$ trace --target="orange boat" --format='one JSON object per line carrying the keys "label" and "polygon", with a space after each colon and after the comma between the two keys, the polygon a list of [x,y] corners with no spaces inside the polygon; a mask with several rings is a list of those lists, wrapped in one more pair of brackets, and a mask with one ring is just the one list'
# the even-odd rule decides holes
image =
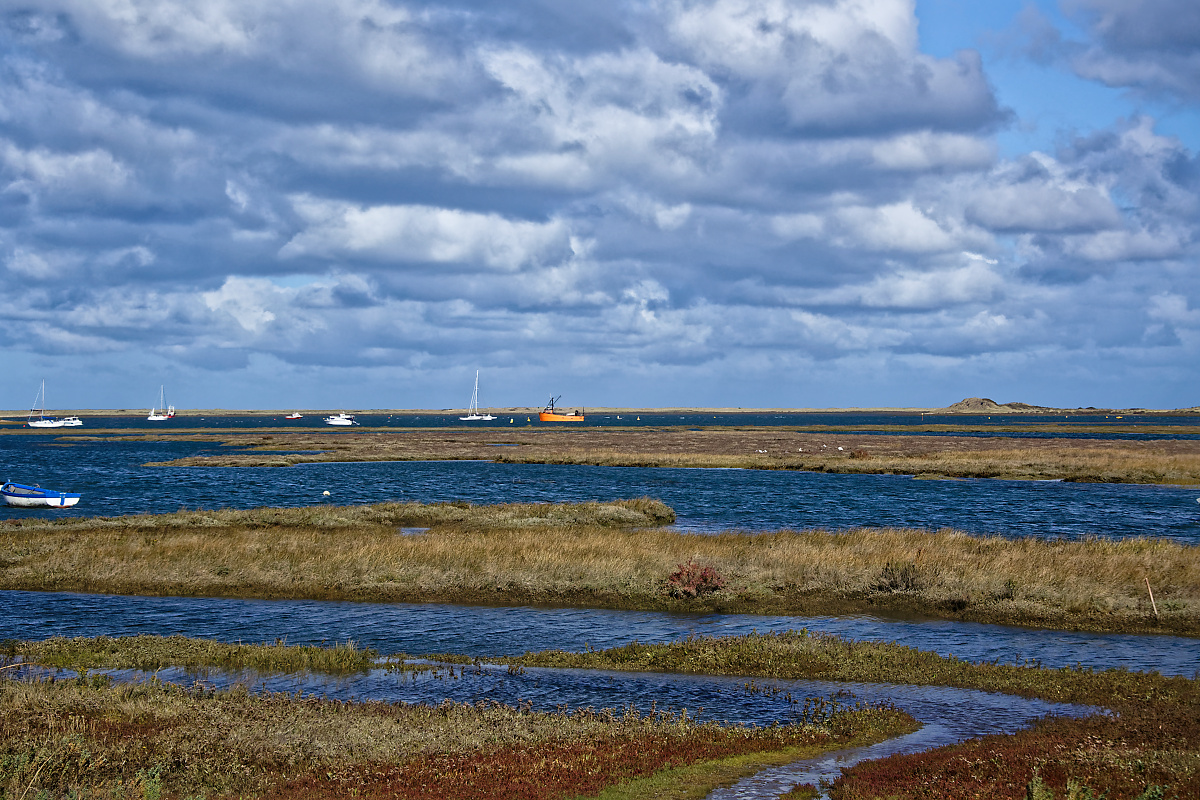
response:
{"label": "orange boat", "polygon": [[555,405],[556,402],[559,398],[552,397],[544,410],[539,413],[539,420],[545,422],[583,422],[585,418],[584,412],[580,410],[575,410],[565,413],[558,410]]}

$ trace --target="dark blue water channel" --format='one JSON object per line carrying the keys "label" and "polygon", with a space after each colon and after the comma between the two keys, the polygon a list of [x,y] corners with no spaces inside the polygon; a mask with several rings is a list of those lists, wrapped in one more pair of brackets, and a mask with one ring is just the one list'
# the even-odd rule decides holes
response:
{"label": "dark blue water channel", "polygon": [[0,519],[33,516],[86,516],[173,512],[181,509],[371,503],[387,501],[544,502],[607,500],[644,496],[658,497],[676,510],[680,530],[693,531],[874,527],[955,528],[978,534],[1056,538],[1153,536],[1191,544],[1200,543],[1200,488],[1191,487],[992,480],[916,480],[904,475],[834,475],[794,471],[604,467],[569,465],[510,465],[487,462],[376,462],[311,464],[282,468],[145,467],[144,463],[229,450],[207,442],[88,442],[66,445],[51,437],[0,435],[0,478],[81,493],[83,500],[73,509],[35,511],[0,507]]}
{"label": "dark blue water channel", "polygon": [[66,593],[0,591],[0,639],[37,640],[58,636],[184,635],[229,642],[270,642],[281,639],[292,644],[328,644],[351,641],[387,654],[421,655],[447,653],[484,657],[499,657],[549,649],[572,651],[619,646],[636,641],[646,643],[669,642],[692,636],[724,636],[805,628],[859,640],[891,641],[968,660],[1007,663],[1036,662],[1049,667],[1081,665],[1100,669],[1117,668],[1191,676],[1200,671],[1200,640],[1172,636],[1080,633],[937,620],[893,619],[863,615],[803,617],[736,614],[676,614],[614,610],[460,606],[433,604],[381,604],[325,601],[136,597]]}

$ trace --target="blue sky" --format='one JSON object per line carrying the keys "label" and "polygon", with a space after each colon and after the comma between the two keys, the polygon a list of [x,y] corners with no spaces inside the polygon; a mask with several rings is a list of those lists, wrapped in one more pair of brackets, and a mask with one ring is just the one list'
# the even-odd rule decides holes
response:
{"label": "blue sky", "polygon": [[553,393],[572,406],[943,406],[969,395],[1055,406],[1188,407],[1200,404],[1200,7],[1191,0],[1080,0],[974,3],[951,0],[652,0],[603,4],[542,0],[429,2],[256,0],[0,0],[0,408],[28,408],[44,377],[51,408],[148,408],[162,383],[178,408],[437,408],[465,406],[478,368],[483,406],[537,406]]}

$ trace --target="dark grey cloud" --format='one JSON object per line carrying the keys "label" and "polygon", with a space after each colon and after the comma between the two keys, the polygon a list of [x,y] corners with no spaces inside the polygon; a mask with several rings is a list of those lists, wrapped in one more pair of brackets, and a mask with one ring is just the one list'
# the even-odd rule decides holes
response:
{"label": "dark grey cloud", "polygon": [[1191,103],[1200,102],[1200,6],[1188,0],[1067,0],[1065,7],[1086,21],[1094,40],[1074,55],[1072,61],[1079,74],[1112,86],[1128,87],[1154,94],[1172,95]]}

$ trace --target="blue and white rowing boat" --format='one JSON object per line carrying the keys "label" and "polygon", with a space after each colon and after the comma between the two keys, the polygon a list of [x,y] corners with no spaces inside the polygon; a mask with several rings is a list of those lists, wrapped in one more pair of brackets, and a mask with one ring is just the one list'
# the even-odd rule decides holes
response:
{"label": "blue and white rowing boat", "polygon": [[45,489],[37,485],[31,486],[6,481],[0,489],[0,495],[7,505],[21,507],[38,507],[61,508],[73,506],[80,500],[80,494],[58,492]]}

